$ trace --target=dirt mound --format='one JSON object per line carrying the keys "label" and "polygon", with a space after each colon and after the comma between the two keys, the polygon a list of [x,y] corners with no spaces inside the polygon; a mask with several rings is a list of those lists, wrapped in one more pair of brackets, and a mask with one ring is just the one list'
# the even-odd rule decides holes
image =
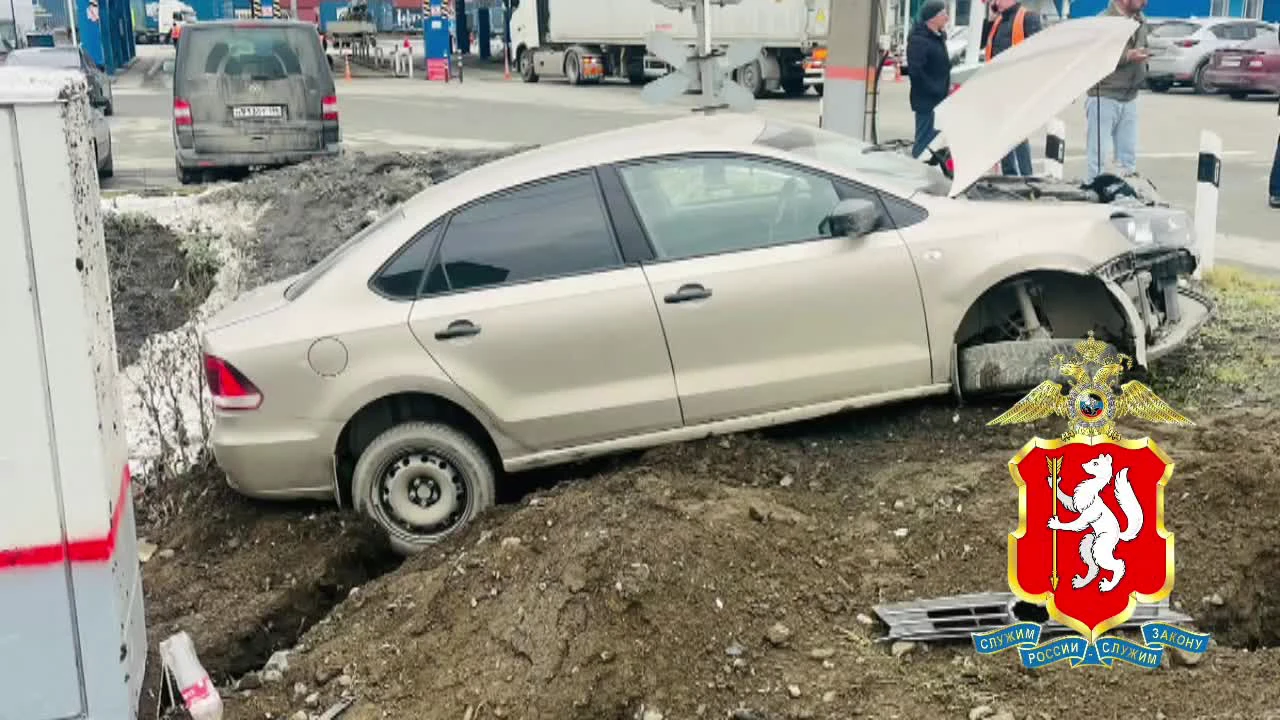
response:
{"label": "dirt mound", "polygon": [[258,222],[258,241],[244,271],[249,286],[270,282],[305,270],[395,205],[407,199],[431,183],[441,181],[469,169],[528,148],[476,151],[438,151],[426,153],[346,154],[338,158],[317,160],[255,174],[249,180],[209,195],[204,202],[246,201],[271,205]]}
{"label": "dirt mound", "polygon": [[[235,717],[289,716],[315,691],[311,706],[322,710],[346,694],[359,698],[349,718],[431,718],[488,717],[620,720],[656,710],[667,717],[880,717],[955,717],[982,705],[996,705],[1022,717],[1072,706],[1081,693],[1122,716],[1152,716],[1160,709],[1177,715],[1280,708],[1271,677],[1280,652],[1247,653],[1219,646],[1193,675],[1176,667],[1169,672],[1117,671],[1123,682],[1103,684],[1090,673],[1062,668],[1030,673],[1011,657],[980,658],[967,643],[885,647],[870,616],[878,601],[1001,588],[1006,557],[1005,532],[1016,523],[1016,494],[1000,466],[1008,452],[956,466],[921,459],[883,467],[833,487],[799,474],[742,479],[761,486],[726,484],[720,476],[685,470],[686,452],[730,457],[738,448],[711,441],[654,453],[645,465],[567,485],[486,518],[444,551],[418,557],[339,604],[329,618],[305,635],[283,679],[230,700]],[[1197,701],[1171,695],[1178,684],[1194,687]],[[745,451],[768,454],[770,441],[756,438]],[[1205,568],[1185,561],[1181,567],[1194,583]]]}
{"label": "dirt mound", "polygon": [[181,327],[213,289],[217,266],[210,256],[189,250],[200,246],[199,238],[182,238],[169,227],[143,213],[104,213],[104,238],[111,277],[114,320],[118,353],[122,367],[130,365],[138,358],[138,352],[147,337]]}

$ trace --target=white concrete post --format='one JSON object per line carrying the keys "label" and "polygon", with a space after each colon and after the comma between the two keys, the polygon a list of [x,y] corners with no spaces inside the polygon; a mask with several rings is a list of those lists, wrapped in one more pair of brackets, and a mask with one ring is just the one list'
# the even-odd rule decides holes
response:
{"label": "white concrete post", "polygon": [[967,28],[967,45],[963,64],[974,65],[980,62],[981,56],[982,28],[987,14],[987,5],[985,0],[971,0]]}
{"label": "white concrete post", "polygon": [[1200,151],[1198,156],[1196,194],[1194,213],[1196,240],[1200,256],[1194,276],[1199,278],[1205,270],[1213,269],[1215,251],[1221,168],[1221,156],[1223,148],[1221,137],[1212,131],[1202,130],[1200,136]]}
{"label": "white concrete post", "polygon": [[1064,176],[1065,150],[1065,123],[1059,118],[1055,117],[1048,123],[1045,150],[1045,161],[1046,175],[1056,180],[1062,180]]}
{"label": "white concrete post", "polygon": [[0,677],[0,715],[16,718],[135,718],[147,653],[141,581],[130,487],[126,425],[117,381],[118,365],[87,82],[81,73],[0,66],[0,267],[0,335],[7,344],[0,360],[9,411],[0,414],[0,643],[5,661]]}

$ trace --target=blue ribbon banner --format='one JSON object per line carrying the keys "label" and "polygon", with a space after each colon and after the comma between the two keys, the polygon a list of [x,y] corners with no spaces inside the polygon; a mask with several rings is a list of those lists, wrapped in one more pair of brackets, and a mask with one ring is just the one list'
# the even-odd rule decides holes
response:
{"label": "blue ribbon banner", "polygon": [[1210,635],[1190,632],[1164,623],[1154,622],[1141,626],[1142,644],[1115,637],[1102,637],[1092,644],[1082,636],[1068,636],[1040,644],[1041,625],[1031,622],[1022,622],[992,631],[972,634],[975,648],[979,654],[992,655],[1017,647],[1023,666],[1034,669],[1047,666],[1065,660],[1073,667],[1085,666],[1112,667],[1115,660],[1149,669],[1160,667],[1165,648],[1173,647],[1199,655],[1208,650]]}

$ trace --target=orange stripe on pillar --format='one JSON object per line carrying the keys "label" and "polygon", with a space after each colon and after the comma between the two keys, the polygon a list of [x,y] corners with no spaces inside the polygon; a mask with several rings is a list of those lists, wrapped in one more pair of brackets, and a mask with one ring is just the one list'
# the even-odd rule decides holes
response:
{"label": "orange stripe on pillar", "polygon": [[826,79],[839,80],[864,81],[868,79],[870,73],[870,69],[866,67],[833,66],[829,64],[824,69]]}

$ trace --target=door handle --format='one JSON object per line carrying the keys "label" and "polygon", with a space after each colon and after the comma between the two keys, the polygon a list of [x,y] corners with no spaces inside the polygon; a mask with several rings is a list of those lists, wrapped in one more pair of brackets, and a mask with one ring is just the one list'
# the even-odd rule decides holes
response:
{"label": "door handle", "polygon": [[710,290],[699,284],[684,284],[674,293],[668,294],[664,297],[664,301],[669,304],[681,303],[709,298],[713,294]]}
{"label": "door handle", "polygon": [[438,340],[445,340],[476,335],[480,333],[481,328],[467,320],[457,320],[450,323],[447,328],[436,332],[433,336]]}

